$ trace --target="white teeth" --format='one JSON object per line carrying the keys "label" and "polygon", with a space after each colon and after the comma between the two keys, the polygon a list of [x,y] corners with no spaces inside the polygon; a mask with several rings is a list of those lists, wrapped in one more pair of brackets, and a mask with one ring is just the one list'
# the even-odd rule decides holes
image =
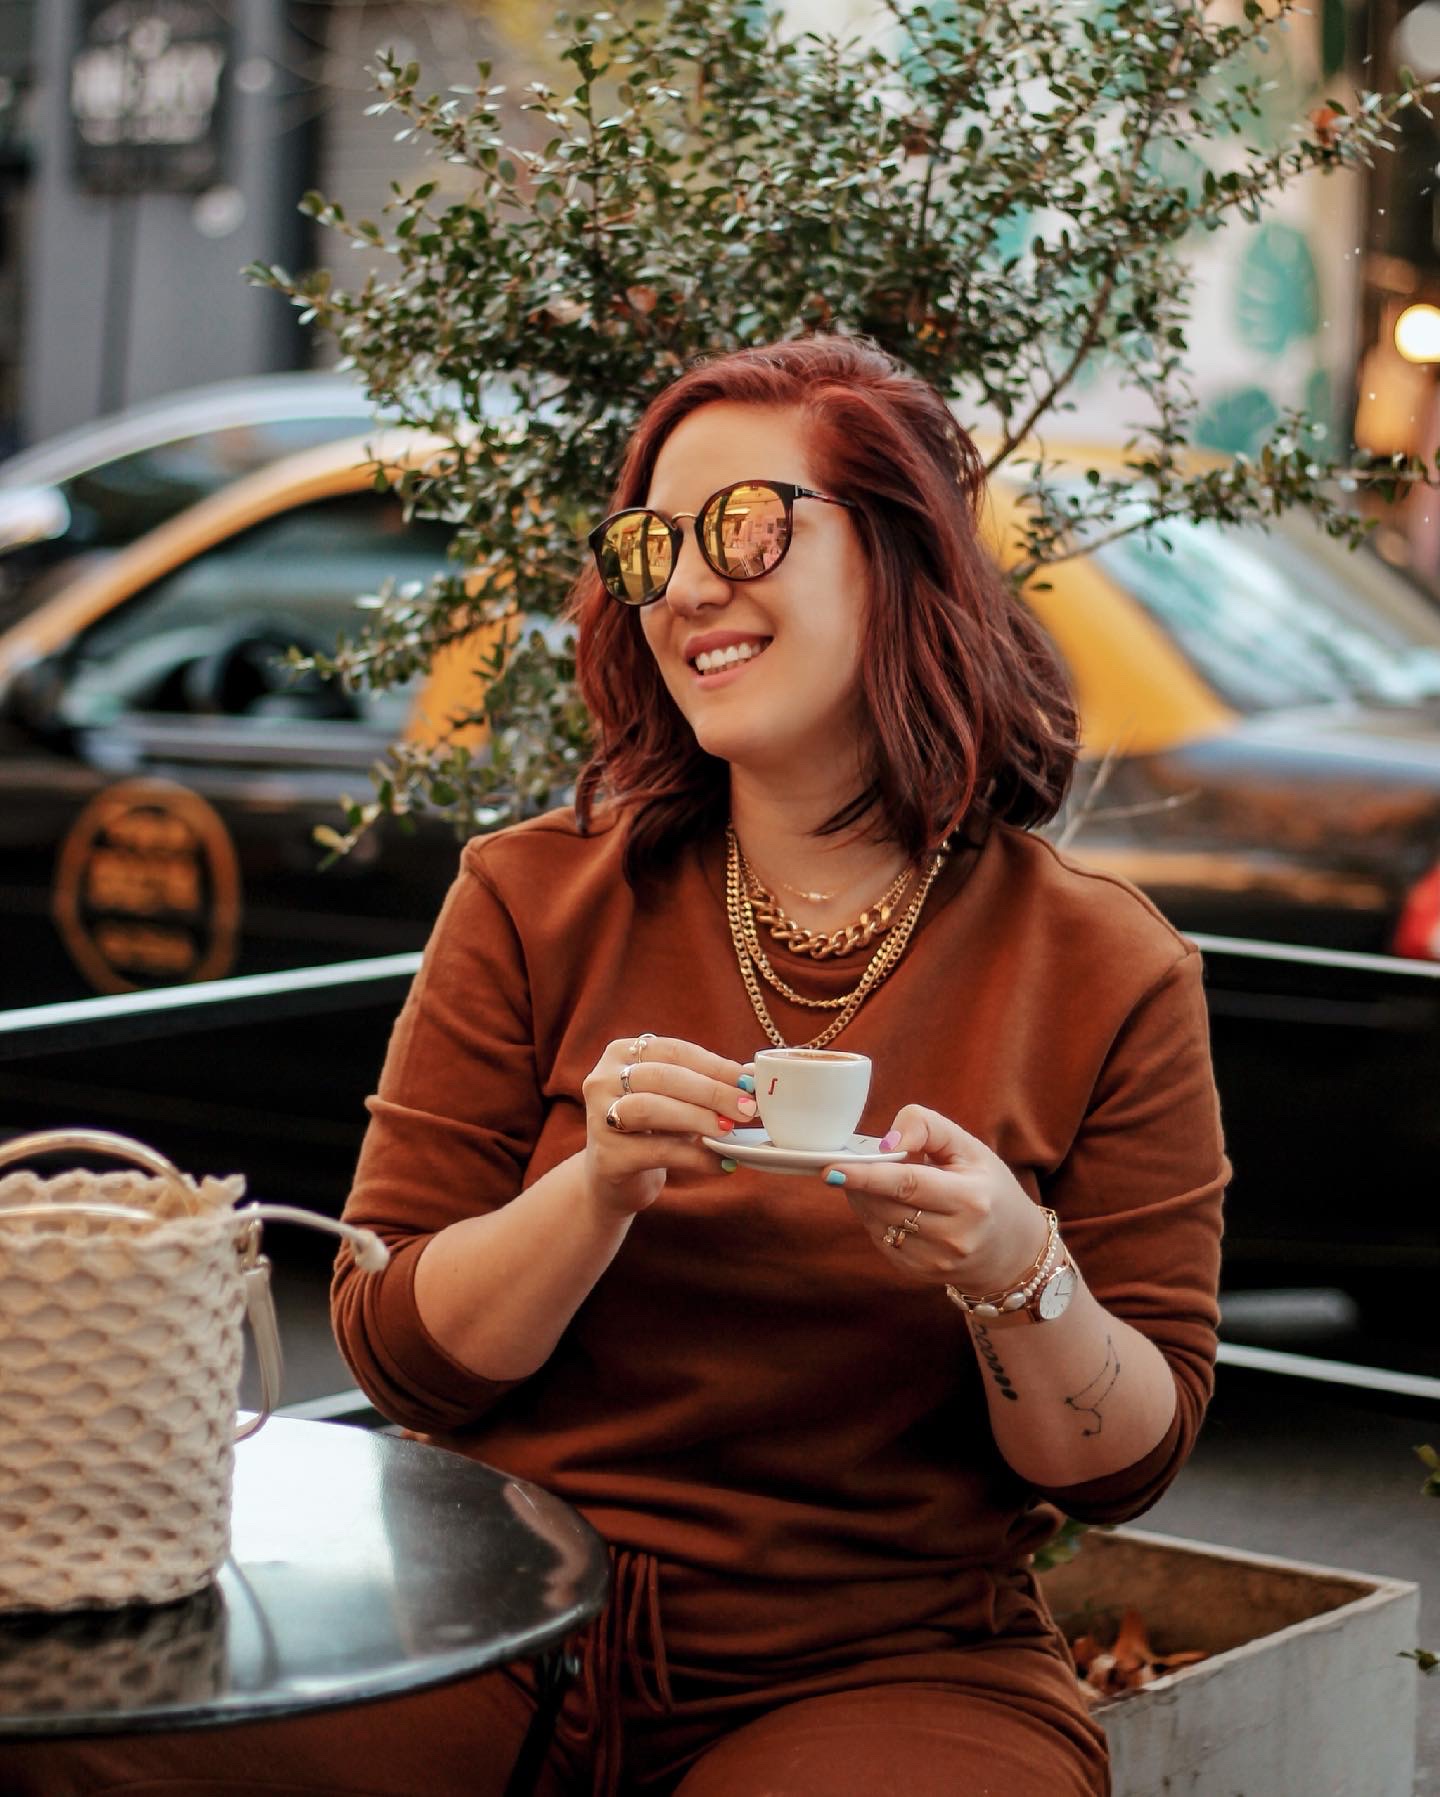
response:
{"label": "white teeth", "polygon": [[764,651],[767,643],[759,640],[730,645],[721,650],[703,652],[694,659],[694,665],[703,674],[750,659]]}

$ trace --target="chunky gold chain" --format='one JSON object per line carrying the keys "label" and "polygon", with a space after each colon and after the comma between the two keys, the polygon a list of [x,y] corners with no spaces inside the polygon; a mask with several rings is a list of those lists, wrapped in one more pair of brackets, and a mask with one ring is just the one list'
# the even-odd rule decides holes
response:
{"label": "chunky gold chain", "polygon": [[829,933],[801,925],[787,915],[777,898],[769,891],[740,848],[739,852],[748,908],[754,921],[767,926],[773,939],[790,947],[792,951],[820,960],[841,956],[865,946],[890,927],[896,903],[912,876],[912,867],[904,867],[883,894],[862,911],[855,922]]}
{"label": "chunky gold chain", "polygon": [[[848,1025],[868,997],[886,977],[900,957],[917,922],[931,886],[945,864],[946,855],[939,853],[920,883],[906,913],[886,938],[868,965],[858,985],[840,1001],[841,1011],[818,1036],[802,1046],[816,1049],[829,1043]],[[745,896],[739,845],[732,829],[727,828],[726,906],[729,925],[743,983],[760,1024],[774,1047],[789,1047],[770,1016],[756,975],[752,951],[747,941]],[[749,934],[755,934],[752,920]]]}
{"label": "chunky gold chain", "polygon": [[742,849],[740,855],[742,868],[741,911],[745,947],[751,962],[768,984],[783,997],[802,1007],[820,1010],[839,1010],[849,1003],[854,994],[854,989],[833,998],[811,998],[797,992],[780,977],[769,961],[760,943],[752,897],[743,878],[745,859]]}

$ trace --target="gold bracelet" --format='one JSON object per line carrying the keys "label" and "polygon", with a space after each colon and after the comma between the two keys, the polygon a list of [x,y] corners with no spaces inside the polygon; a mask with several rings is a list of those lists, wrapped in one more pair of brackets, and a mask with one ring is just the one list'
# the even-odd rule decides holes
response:
{"label": "gold bracelet", "polygon": [[991,1318],[1024,1308],[1048,1277],[1060,1252],[1058,1217],[1052,1209],[1043,1208],[1047,1229],[1045,1241],[1037,1258],[1015,1283],[994,1293],[972,1297],[947,1284],[945,1288],[947,1295],[965,1314]]}

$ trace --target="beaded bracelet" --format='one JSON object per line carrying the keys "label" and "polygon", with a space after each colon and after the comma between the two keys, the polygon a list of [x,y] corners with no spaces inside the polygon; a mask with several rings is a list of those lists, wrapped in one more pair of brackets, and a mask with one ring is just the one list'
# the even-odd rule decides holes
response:
{"label": "beaded bracelet", "polygon": [[1047,1207],[1043,1212],[1047,1226],[1046,1240],[1037,1259],[1015,1284],[998,1292],[978,1297],[967,1296],[952,1285],[945,1285],[946,1295],[967,1315],[991,1318],[1024,1308],[1050,1275],[1060,1251],[1060,1245],[1057,1214]]}

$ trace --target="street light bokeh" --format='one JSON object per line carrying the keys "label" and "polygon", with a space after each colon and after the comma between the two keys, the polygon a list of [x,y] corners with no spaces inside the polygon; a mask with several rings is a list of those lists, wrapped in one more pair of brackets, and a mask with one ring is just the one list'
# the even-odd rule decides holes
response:
{"label": "street light bokeh", "polygon": [[1411,363],[1440,363],[1440,307],[1425,302],[1407,306],[1397,318],[1394,328],[1394,342],[1399,354]]}

